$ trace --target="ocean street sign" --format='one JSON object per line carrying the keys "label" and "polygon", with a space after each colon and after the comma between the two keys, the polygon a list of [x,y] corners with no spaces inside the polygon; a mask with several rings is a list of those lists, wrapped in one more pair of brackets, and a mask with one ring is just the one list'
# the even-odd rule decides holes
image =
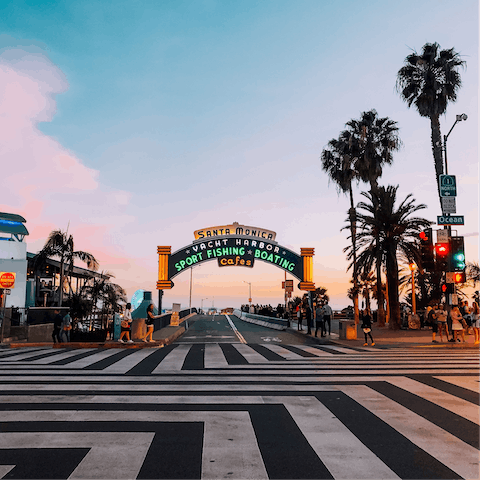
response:
{"label": "ocean street sign", "polygon": [[437,216],[437,224],[440,225],[464,225],[464,216],[459,215],[449,216],[451,215],[446,215],[444,216]]}
{"label": "ocean street sign", "polygon": [[457,196],[456,185],[456,177],[453,175],[440,175],[439,179],[440,197],[453,197]]}

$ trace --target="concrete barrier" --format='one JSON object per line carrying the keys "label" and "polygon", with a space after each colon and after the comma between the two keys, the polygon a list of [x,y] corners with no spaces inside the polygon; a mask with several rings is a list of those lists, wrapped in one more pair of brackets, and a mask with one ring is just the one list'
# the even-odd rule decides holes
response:
{"label": "concrete barrier", "polygon": [[244,321],[277,330],[285,330],[288,326],[288,320],[278,318],[262,316],[260,315],[243,312],[237,309],[234,310],[234,315]]}
{"label": "concrete barrier", "polygon": [[357,340],[357,327],[354,320],[339,320],[339,339],[344,340]]}

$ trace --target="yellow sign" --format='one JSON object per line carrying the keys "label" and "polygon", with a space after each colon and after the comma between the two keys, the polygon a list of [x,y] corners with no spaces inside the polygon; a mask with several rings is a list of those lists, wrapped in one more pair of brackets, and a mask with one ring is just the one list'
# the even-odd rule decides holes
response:
{"label": "yellow sign", "polygon": [[0,272],[0,288],[14,288],[15,284],[16,273],[14,272]]}
{"label": "yellow sign", "polygon": [[201,229],[194,232],[195,240],[200,240],[222,236],[244,236],[264,239],[274,241],[277,233],[275,232],[261,228],[241,225],[235,222],[233,224],[229,225],[218,226]]}

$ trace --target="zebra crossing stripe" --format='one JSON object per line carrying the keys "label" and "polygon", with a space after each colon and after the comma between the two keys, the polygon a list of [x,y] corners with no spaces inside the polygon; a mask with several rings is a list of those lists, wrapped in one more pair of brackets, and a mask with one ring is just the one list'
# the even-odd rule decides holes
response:
{"label": "zebra crossing stripe", "polygon": [[95,363],[103,360],[124,350],[120,349],[112,348],[113,349],[100,350],[95,353],[87,352],[91,354],[85,357],[78,360],[73,361],[64,365],[64,368],[69,369],[80,369],[91,366]]}
{"label": "zebra crossing stripe", "polygon": [[480,383],[478,378],[472,377],[450,377],[436,376],[435,378],[452,384],[472,391],[480,394]]}
{"label": "zebra crossing stripe", "polygon": [[168,356],[164,359],[158,365],[151,373],[154,374],[161,373],[165,371],[179,371],[181,370],[186,357],[190,350],[191,345],[180,344],[168,354]]}
{"label": "zebra crossing stripe", "polygon": [[323,461],[334,478],[345,479],[351,478],[369,480],[373,478],[382,479],[399,479],[397,475],[356,437],[338,418],[334,417],[328,409],[315,397],[289,397],[275,398],[276,403],[281,400],[317,454]]}
{"label": "zebra crossing stripe", "polygon": [[108,366],[101,371],[104,373],[109,373],[122,374],[126,373],[141,362],[143,360],[156,352],[156,350],[152,349],[142,349],[138,351],[134,351],[129,355]]}
{"label": "zebra crossing stripe", "polygon": [[44,354],[50,354],[52,355],[57,353],[50,348],[48,349],[42,349],[31,351],[25,353],[17,352],[12,353],[12,355],[4,355],[0,360],[1,363],[6,362],[24,360],[31,358],[40,356]]}
{"label": "zebra crossing stripe", "polygon": [[279,355],[285,359],[286,360],[297,360],[299,359],[304,360],[304,357],[285,348],[279,345],[273,344],[262,344],[264,347]]}
{"label": "zebra crossing stripe", "polygon": [[[51,356],[35,360],[29,361],[29,365],[46,365],[51,364],[60,360],[70,359],[74,357],[78,356],[78,350],[64,350]],[[86,349],[81,351],[85,353],[88,352],[92,352],[97,349]]]}
{"label": "zebra crossing stripe", "polygon": [[223,368],[228,367],[228,363],[225,356],[223,351],[219,345],[220,344],[205,344],[205,351],[204,364],[205,368]]}
{"label": "zebra crossing stripe", "polygon": [[[433,457],[437,458],[441,451],[441,462],[450,469],[462,477],[468,479],[479,478],[478,450],[459,439],[413,412],[364,385],[340,385],[339,389],[371,412]],[[447,444],[449,449],[444,449]]]}
{"label": "zebra crossing stripe", "polygon": [[269,363],[268,359],[251,348],[250,345],[238,344],[232,345],[250,364],[263,363]]}
{"label": "zebra crossing stripe", "polygon": [[406,377],[398,377],[388,380],[389,383],[418,396],[447,410],[448,410],[478,425],[480,424],[479,419],[479,411],[478,406],[449,394]]}

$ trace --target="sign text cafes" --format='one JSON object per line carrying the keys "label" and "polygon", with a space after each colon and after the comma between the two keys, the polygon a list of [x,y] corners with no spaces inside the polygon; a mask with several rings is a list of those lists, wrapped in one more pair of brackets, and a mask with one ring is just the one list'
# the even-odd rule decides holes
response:
{"label": "sign text cafes", "polygon": [[172,278],[195,264],[220,258],[222,266],[253,266],[253,261],[257,259],[272,264],[289,272],[299,279],[303,279],[303,264],[302,257],[289,250],[273,242],[265,240],[258,240],[237,236],[219,238],[201,242],[197,242],[173,253],[170,258],[168,269],[168,277]]}

